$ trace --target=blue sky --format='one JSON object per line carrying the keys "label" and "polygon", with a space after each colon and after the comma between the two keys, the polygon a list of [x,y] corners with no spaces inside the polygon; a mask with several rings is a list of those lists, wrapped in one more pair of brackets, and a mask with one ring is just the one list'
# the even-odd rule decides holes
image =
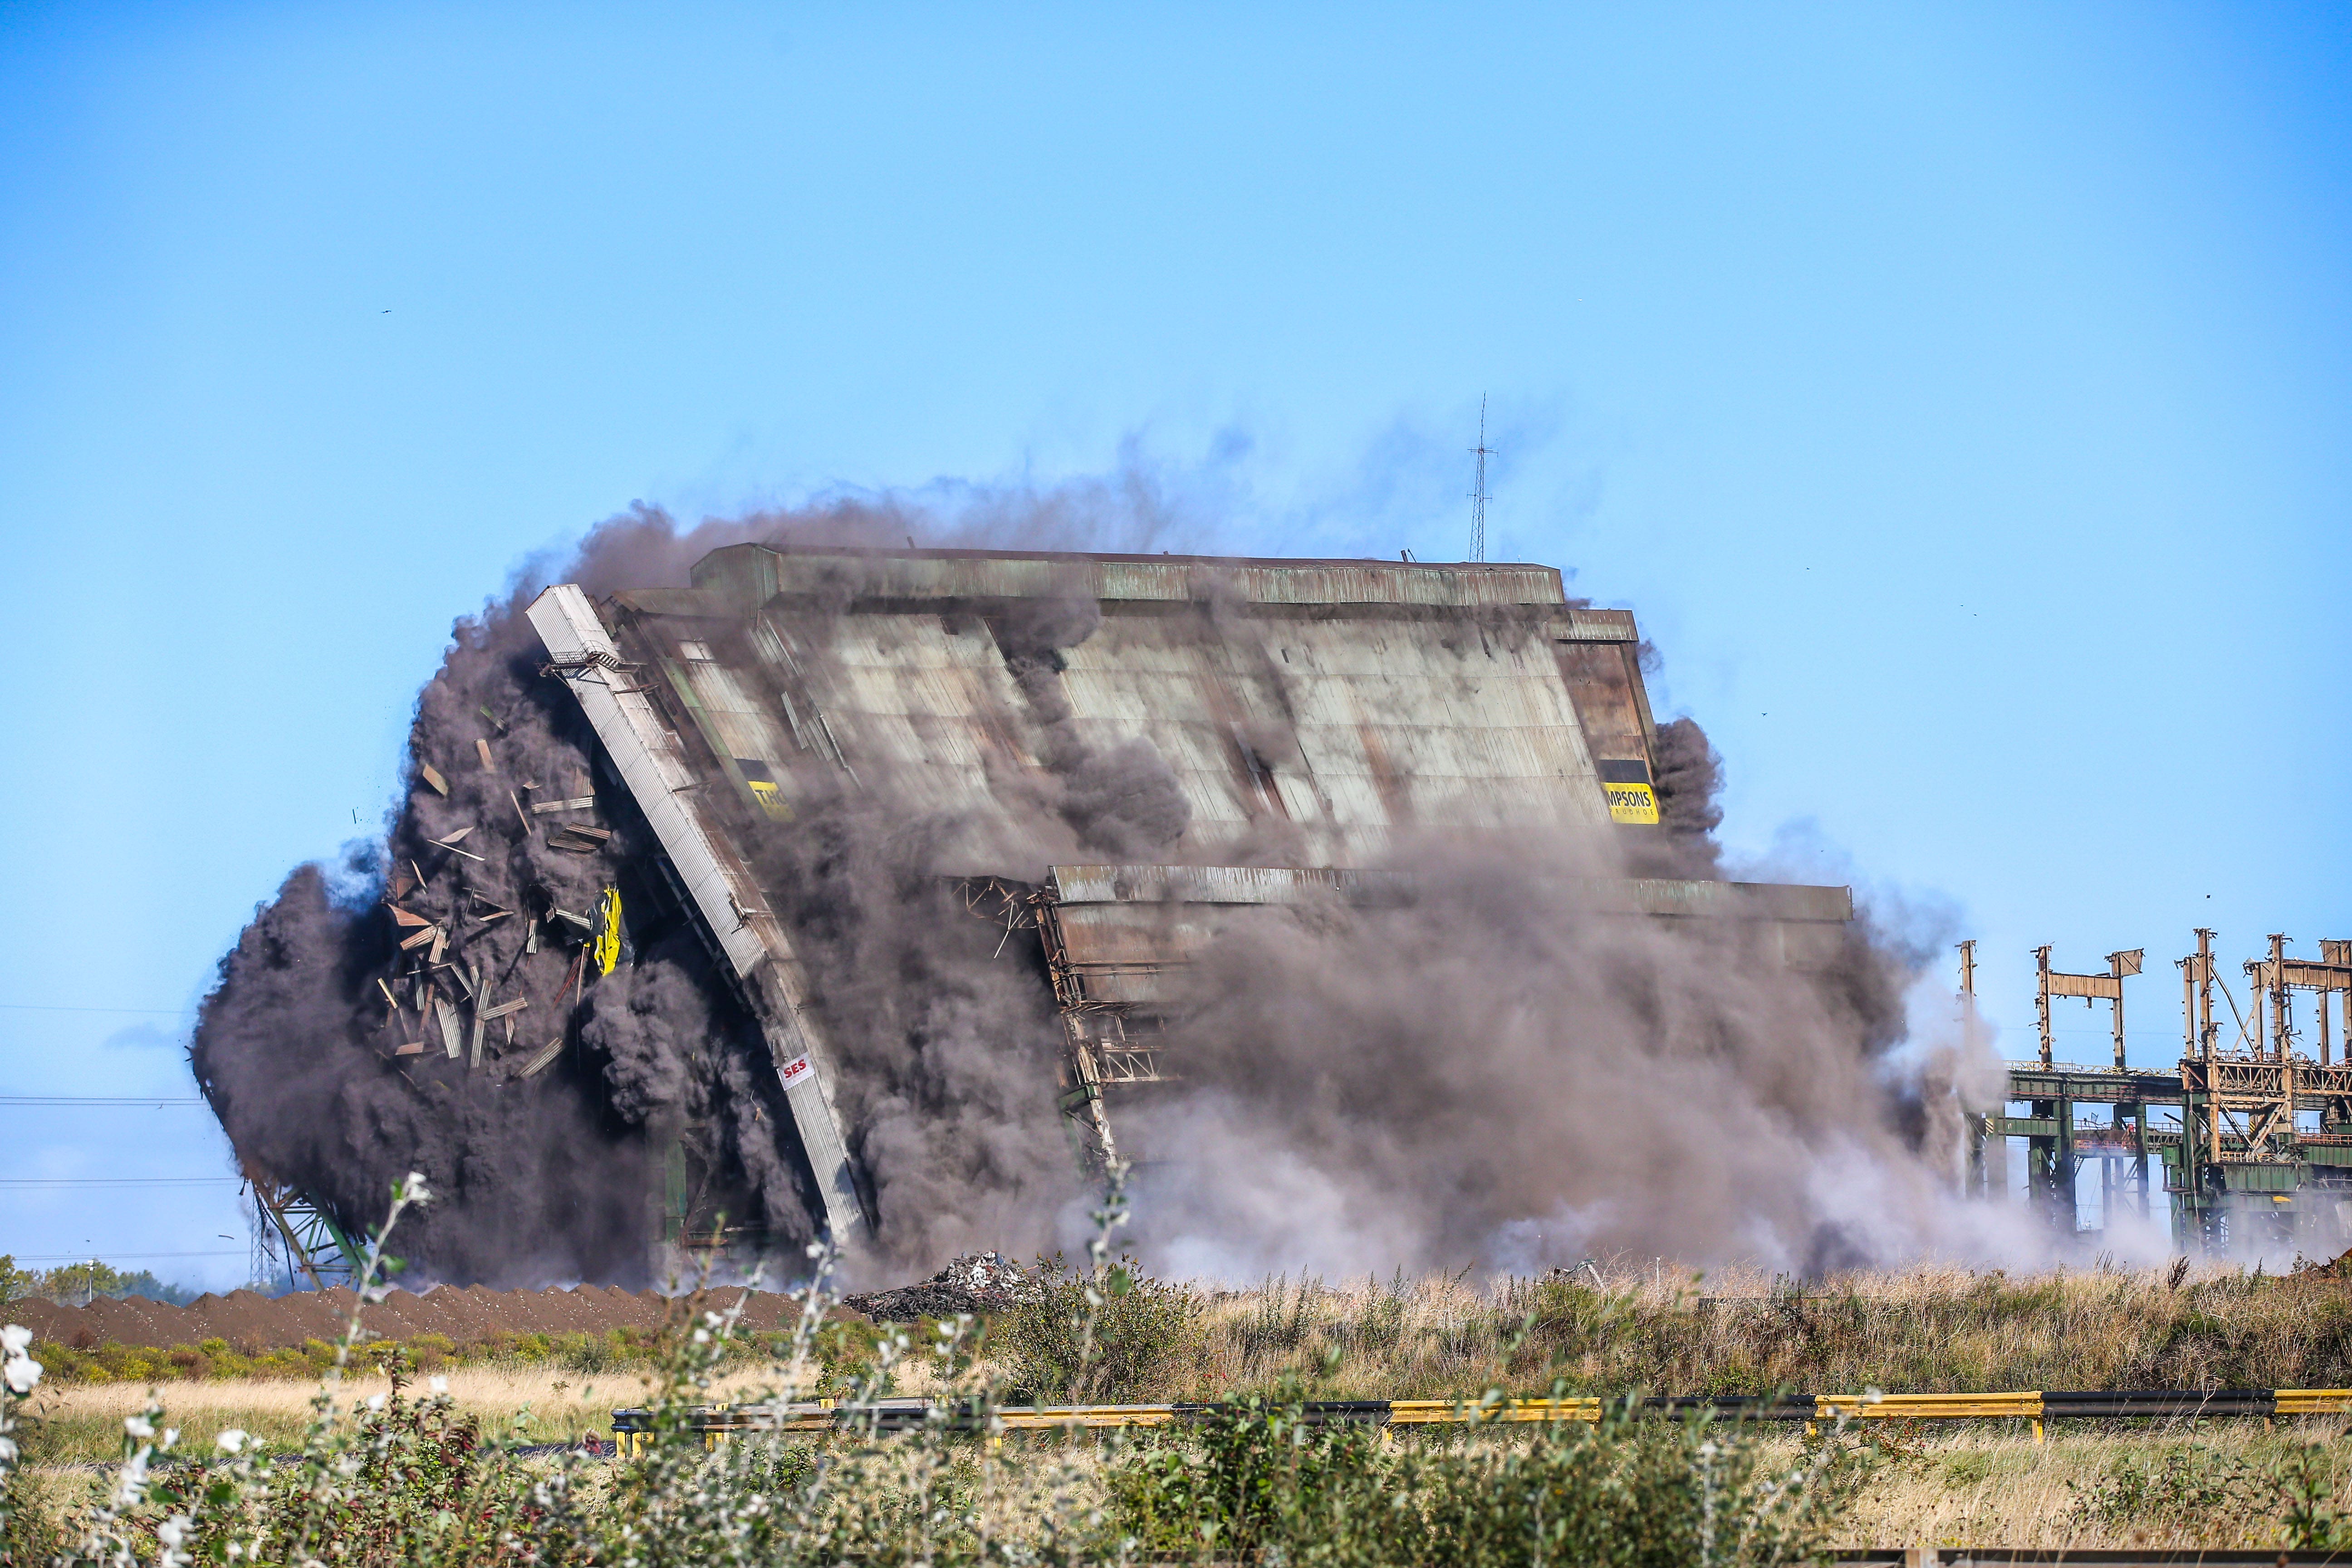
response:
{"label": "blue sky", "polygon": [[[2212,924],[2231,968],[2270,932],[2346,936],[2352,500],[2352,16],[2336,8],[1969,6],[165,6],[0,5],[0,499],[16,647],[0,815],[0,1092],[152,1093],[182,1086],[184,1019],[225,946],[289,868],[372,827],[390,800],[409,706],[448,631],[522,560],[641,498],[689,518],[839,489],[1048,483],[1135,466],[1174,500],[1173,543],[1259,552],[1460,555],[1479,395],[1492,396],[1494,555],[1567,565],[1580,592],[1634,609],[1664,657],[1653,698],[1705,723],[1728,762],[1728,840],[1791,875],[1853,880],[1933,938],[1979,937],[1987,1009],[2026,1051],[2034,943],[2073,969],[2144,944],[2133,1056],[2165,1062],[2179,1034],[2170,961]],[[244,1270],[232,1185],[0,1191],[0,1251],[147,1255],[160,1273],[225,1285]],[[226,1156],[201,1111],[0,1110],[0,1178],[218,1174]],[[2105,1025],[2069,1012],[2061,1054],[2102,1055]]]}

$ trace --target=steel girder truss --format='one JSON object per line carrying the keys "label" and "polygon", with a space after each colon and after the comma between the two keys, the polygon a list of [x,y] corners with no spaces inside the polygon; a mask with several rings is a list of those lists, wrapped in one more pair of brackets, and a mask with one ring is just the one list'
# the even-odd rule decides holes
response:
{"label": "steel girder truss", "polygon": [[2314,1134],[2296,1131],[2297,1109],[2321,1109],[2324,1121],[2332,1124],[2352,1121],[2352,1067],[2217,1055],[2210,1062],[2190,1058],[2181,1062],[2183,1088],[2191,1095],[2203,1097],[2213,1111],[2207,1129],[2208,1159],[2219,1163],[2256,1163],[2293,1157],[2294,1145],[2315,1142]]}
{"label": "steel girder truss", "polygon": [[1124,1003],[1108,1002],[1089,995],[1084,978],[1070,961],[1057,906],[1046,891],[993,877],[965,879],[961,889],[968,913],[1003,928],[1007,941],[1017,930],[1038,931],[1063,1029],[1063,1054],[1056,1074],[1060,1109],[1084,1163],[1099,1171],[1118,1163],[1118,1150],[1104,1098],[1106,1089],[1172,1081],[1160,1064],[1161,1021]]}
{"label": "steel girder truss", "polygon": [[296,1188],[247,1167],[246,1176],[259,1215],[261,1251],[272,1268],[281,1265],[298,1289],[307,1280],[313,1289],[356,1288],[365,1253],[320,1205]]}

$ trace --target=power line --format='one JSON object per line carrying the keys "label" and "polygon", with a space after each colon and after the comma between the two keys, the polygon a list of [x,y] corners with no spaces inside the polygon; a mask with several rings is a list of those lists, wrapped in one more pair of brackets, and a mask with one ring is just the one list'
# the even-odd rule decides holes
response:
{"label": "power line", "polygon": [[216,1249],[194,1251],[126,1252],[109,1249],[102,1258],[93,1254],[79,1253],[71,1255],[14,1255],[18,1263],[80,1263],[101,1262],[108,1258],[168,1258],[247,1256],[245,1249]]}
{"label": "power line", "polygon": [[207,1103],[200,1097],[158,1096],[86,1096],[0,1094],[0,1106],[54,1106],[133,1107],[200,1106]]}
{"label": "power line", "polygon": [[214,1176],[169,1177],[65,1178],[0,1178],[0,1189],[138,1186],[228,1184],[240,1182],[239,1177],[218,1175]]}
{"label": "power line", "polygon": [[172,1016],[185,1016],[197,1011],[194,1006],[175,1009],[153,1009],[132,1007],[0,1003],[0,1010],[37,1011],[142,1015]]}

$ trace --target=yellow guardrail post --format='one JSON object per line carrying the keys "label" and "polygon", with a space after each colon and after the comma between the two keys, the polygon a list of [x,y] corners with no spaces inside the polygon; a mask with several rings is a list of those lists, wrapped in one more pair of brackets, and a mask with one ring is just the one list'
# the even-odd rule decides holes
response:
{"label": "yellow guardrail post", "polygon": [[1451,1400],[1390,1401],[1385,1426],[1465,1423],[1468,1424],[1575,1421],[1596,1423],[1601,1418],[1603,1401],[1597,1397],[1495,1401]]}
{"label": "yellow guardrail post", "polygon": [[2352,1414],[2352,1389],[2280,1389],[2273,1391],[2275,1413],[2279,1415],[2340,1415]]}
{"label": "yellow guardrail post", "polygon": [[1175,1406],[1162,1405],[1040,1406],[1026,1410],[998,1409],[997,1416],[1005,1430],[1079,1429],[1122,1426],[1156,1426],[1171,1424],[1177,1418]]}
{"label": "yellow guardrail post", "polygon": [[2039,1390],[1965,1394],[1823,1394],[1816,1396],[1815,1422],[1841,1417],[1850,1420],[1891,1420],[2023,1419],[2031,1421],[2034,1444],[2042,1442],[2043,1399]]}

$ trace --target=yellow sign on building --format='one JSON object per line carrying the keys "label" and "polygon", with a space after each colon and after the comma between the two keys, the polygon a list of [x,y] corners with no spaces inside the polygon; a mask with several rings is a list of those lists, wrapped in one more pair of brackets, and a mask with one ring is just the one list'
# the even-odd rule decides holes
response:
{"label": "yellow sign on building", "polygon": [[779,820],[790,820],[793,813],[782,795],[779,783],[771,765],[761,760],[735,758],[736,765],[755,800],[770,817]]}
{"label": "yellow sign on building", "polygon": [[1660,823],[1660,815],[1648,763],[1639,760],[1601,760],[1597,764],[1612,823],[1654,826]]}
{"label": "yellow sign on building", "polygon": [[599,907],[599,922],[590,953],[598,977],[609,975],[619,961],[622,942],[621,897],[616,888],[608,887],[603,893]]}

